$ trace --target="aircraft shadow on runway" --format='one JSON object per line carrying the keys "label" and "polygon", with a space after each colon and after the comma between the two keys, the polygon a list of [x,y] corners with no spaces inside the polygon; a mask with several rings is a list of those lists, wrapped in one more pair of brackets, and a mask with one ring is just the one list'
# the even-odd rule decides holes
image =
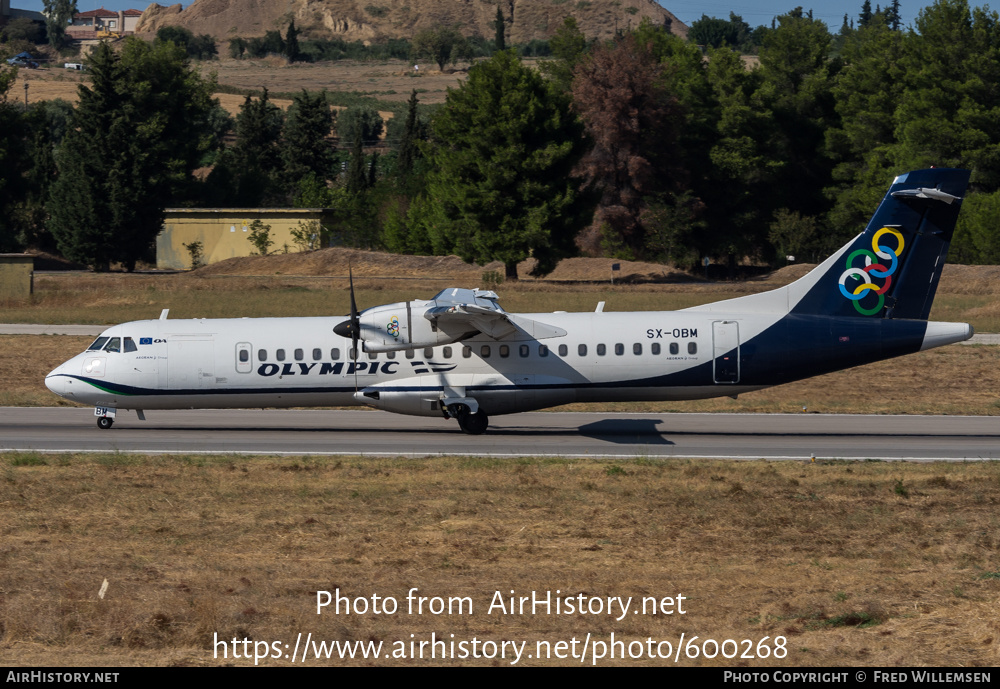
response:
{"label": "aircraft shadow on runway", "polygon": [[581,435],[604,441],[621,444],[674,445],[672,441],[667,439],[657,429],[657,425],[663,421],[659,419],[622,419],[617,418],[603,420],[581,426],[576,432]]}

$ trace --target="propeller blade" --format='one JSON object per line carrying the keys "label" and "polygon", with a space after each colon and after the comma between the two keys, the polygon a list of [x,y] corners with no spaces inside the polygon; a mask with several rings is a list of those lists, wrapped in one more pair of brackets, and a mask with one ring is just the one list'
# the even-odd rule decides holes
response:
{"label": "propeller blade", "polygon": [[356,304],[352,270],[349,264],[349,273],[350,295],[351,305],[350,328],[355,361],[358,357],[358,345],[360,333],[360,322],[359,315]]}

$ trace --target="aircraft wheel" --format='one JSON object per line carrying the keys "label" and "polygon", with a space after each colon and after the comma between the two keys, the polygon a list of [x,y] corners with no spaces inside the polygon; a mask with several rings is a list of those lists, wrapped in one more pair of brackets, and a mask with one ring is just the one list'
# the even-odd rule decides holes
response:
{"label": "aircraft wheel", "polygon": [[111,428],[113,424],[114,419],[107,417],[99,417],[97,420],[97,424],[100,429],[106,430]]}
{"label": "aircraft wheel", "polygon": [[478,412],[474,414],[463,412],[457,418],[460,427],[463,432],[474,435],[482,434],[487,430],[489,421],[488,416],[482,412]]}

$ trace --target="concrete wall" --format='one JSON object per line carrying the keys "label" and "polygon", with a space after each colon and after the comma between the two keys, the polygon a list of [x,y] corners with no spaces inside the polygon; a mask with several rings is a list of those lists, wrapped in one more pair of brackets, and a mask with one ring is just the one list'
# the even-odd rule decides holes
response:
{"label": "concrete wall", "polygon": [[249,256],[257,251],[249,240],[250,226],[257,219],[270,227],[270,238],[274,242],[269,253],[282,252],[286,243],[291,251],[298,251],[290,231],[298,229],[300,222],[322,222],[324,209],[222,209],[166,209],[163,229],[157,238],[157,269],[191,269],[191,255],[184,245],[199,241],[203,244],[203,264],[215,263],[229,258]]}
{"label": "concrete wall", "polygon": [[33,277],[34,257],[27,254],[0,254],[0,298],[9,299],[26,298],[33,293]]}

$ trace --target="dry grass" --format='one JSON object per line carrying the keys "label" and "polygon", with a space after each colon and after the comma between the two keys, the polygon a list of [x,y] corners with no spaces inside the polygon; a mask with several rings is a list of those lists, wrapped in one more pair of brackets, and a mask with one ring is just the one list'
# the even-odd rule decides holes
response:
{"label": "dry grass", "polygon": [[[456,639],[569,641],[574,637],[669,640],[747,638],[786,636],[788,655],[784,660],[709,661],[717,665],[844,666],[995,666],[998,661],[1000,582],[996,553],[999,546],[1000,463],[945,464],[756,462],[429,459],[227,458],[9,454],[0,458],[0,653],[8,665],[222,665],[212,654],[213,636],[294,643],[298,632],[326,640],[406,641],[454,634]],[[563,595],[686,597],[684,616],[628,615],[621,623],[605,616],[487,615],[495,591],[520,595],[559,589]],[[315,612],[315,591],[339,589],[350,597],[394,596],[404,614],[347,616]],[[413,586],[426,596],[470,596],[473,615],[405,615],[405,595]],[[432,661],[377,660],[378,665],[432,665]],[[103,601],[96,596],[104,579],[110,583]]]}

